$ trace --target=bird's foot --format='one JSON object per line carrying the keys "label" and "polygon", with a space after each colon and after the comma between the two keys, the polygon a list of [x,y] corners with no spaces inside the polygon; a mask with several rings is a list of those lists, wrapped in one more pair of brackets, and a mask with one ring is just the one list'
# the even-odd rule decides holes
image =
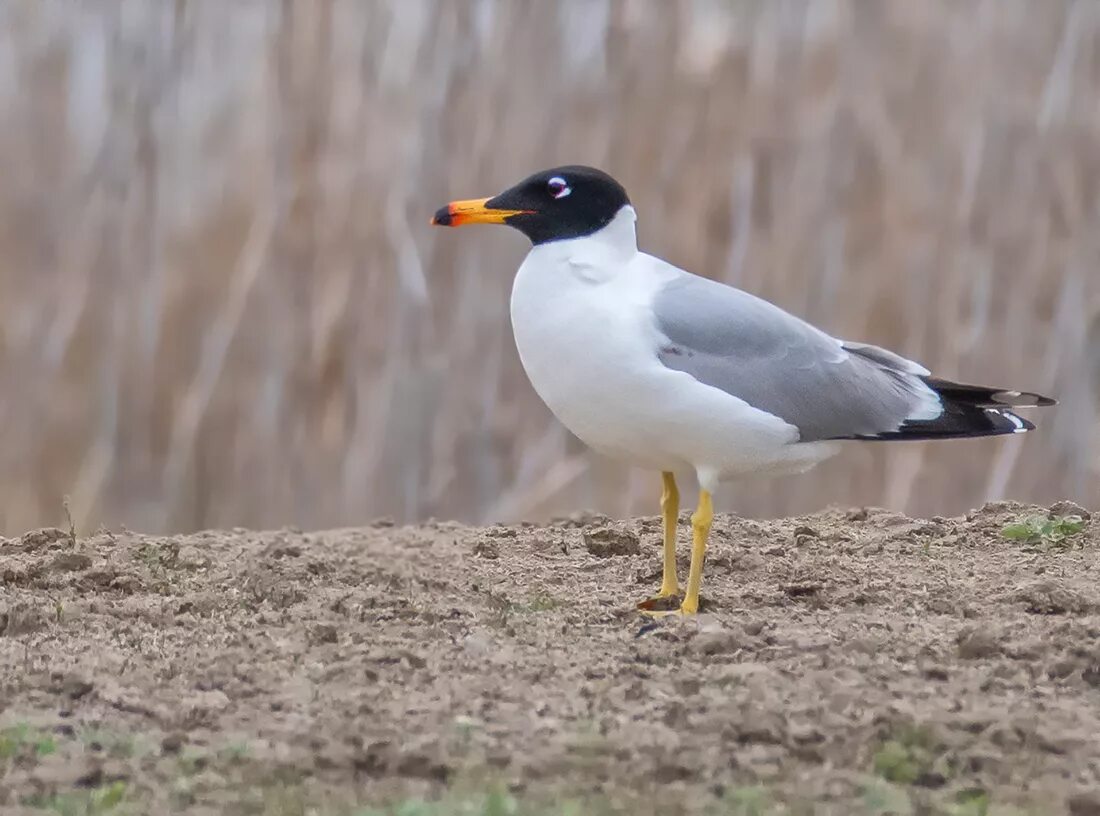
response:
{"label": "bird's foot", "polygon": [[663,591],[656,596],[638,603],[637,608],[642,614],[652,618],[660,618],[672,616],[690,617],[696,615],[699,610],[699,598],[693,600],[686,598],[678,591],[667,594]]}
{"label": "bird's foot", "polygon": [[655,596],[642,601],[637,604],[637,609],[644,614],[653,617],[662,617],[679,613],[682,596],[680,588],[664,588]]}

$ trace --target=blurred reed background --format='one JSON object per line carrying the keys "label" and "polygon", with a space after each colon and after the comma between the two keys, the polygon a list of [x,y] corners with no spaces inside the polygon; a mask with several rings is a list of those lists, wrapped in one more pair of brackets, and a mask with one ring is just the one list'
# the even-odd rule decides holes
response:
{"label": "blurred reed background", "polygon": [[151,531],[226,526],[337,526],[376,518],[531,519],[588,507],[616,514],[655,512],[660,480],[593,458],[555,422],[527,384],[514,350],[507,311],[511,277],[527,249],[521,235],[505,229],[446,231],[428,227],[430,213],[449,199],[493,194],[529,172],[568,161],[599,165],[623,180],[639,210],[642,246],[682,266],[758,293],[846,338],[883,344],[921,360],[943,376],[1052,393],[1062,400],[1026,438],[941,445],[858,446],[807,476],[733,487],[721,506],[756,517],[866,502],[930,515],[960,512],[989,498],[1098,500],[1100,457],[1100,3],[1045,0],[752,2],[636,0],[241,0],[0,0],[0,532],[60,522],[66,494],[79,528],[122,524]]}

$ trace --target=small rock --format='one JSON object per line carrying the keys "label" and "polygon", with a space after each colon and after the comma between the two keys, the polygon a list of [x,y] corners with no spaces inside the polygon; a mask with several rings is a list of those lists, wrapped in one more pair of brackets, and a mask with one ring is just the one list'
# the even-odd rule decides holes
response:
{"label": "small rock", "polygon": [[113,577],[108,585],[110,589],[118,590],[127,594],[131,594],[142,589],[144,585],[140,578],[134,575],[124,573]]}
{"label": "small rock", "polygon": [[491,538],[483,536],[477,539],[474,543],[472,549],[473,554],[488,560],[494,560],[499,558],[499,546],[497,542]]}
{"label": "small rock", "polygon": [[819,532],[813,528],[806,525],[800,525],[793,531],[793,536],[795,545],[800,547],[805,546],[810,543],[815,539],[819,538]]}
{"label": "small rock", "polygon": [[1031,508],[1018,502],[1012,501],[999,500],[985,502],[979,509],[969,511],[966,516],[968,522],[986,516],[998,516],[1008,514],[1018,514]]}
{"label": "small rock", "polygon": [[984,732],[992,725],[996,722],[996,718],[985,712],[981,711],[970,711],[968,712],[959,712],[958,718],[952,725],[952,727],[974,734],[980,734]]}
{"label": "small rock", "polygon": [[915,779],[913,784],[922,787],[937,789],[943,787],[947,780],[943,773],[931,769],[923,772]]}
{"label": "small rock", "polygon": [[696,773],[690,768],[677,762],[661,762],[654,771],[653,776],[654,781],[661,785],[684,781],[693,777]]}
{"label": "small rock", "polygon": [[1017,593],[1017,599],[1025,603],[1028,613],[1056,615],[1069,613],[1082,614],[1089,612],[1092,606],[1081,594],[1062,585],[1055,581],[1042,581],[1025,587]]}
{"label": "small rock", "polygon": [[590,511],[578,511],[565,516],[553,517],[550,522],[551,526],[567,528],[574,528],[606,524],[610,523],[613,519],[601,513]]}
{"label": "small rock", "polygon": [[950,598],[942,596],[930,597],[926,604],[928,611],[936,614],[951,615],[957,614],[958,610],[955,601]]}
{"label": "small rock", "polygon": [[475,657],[484,657],[496,651],[496,644],[487,636],[483,633],[479,632],[474,632],[465,637],[462,644],[466,652]]}
{"label": "small rock", "polygon": [[1076,515],[1087,521],[1092,517],[1090,511],[1071,501],[1063,500],[1055,503],[1051,506],[1049,511],[1052,516],[1063,516]]}
{"label": "small rock", "polygon": [[82,583],[91,587],[104,588],[109,586],[119,575],[116,570],[110,568],[92,571],[83,576]]}
{"label": "small rock", "polygon": [[91,758],[85,762],[83,768],[75,779],[73,783],[76,787],[87,788],[92,788],[99,787],[104,781],[104,772],[101,761],[97,758]]}
{"label": "small rock", "polygon": [[819,727],[809,722],[793,722],[788,724],[788,736],[795,744],[804,745],[818,744],[826,742],[826,735]]}
{"label": "small rock", "polygon": [[783,741],[785,729],[783,719],[776,713],[754,712],[750,710],[745,715],[737,727],[737,741],[743,744],[752,743],[777,744]]}
{"label": "small rock", "polygon": [[446,781],[451,772],[449,767],[444,763],[432,757],[426,752],[413,751],[401,757],[396,763],[394,770],[397,775],[406,777],[426,779],[441,782]]}
{"label": "small rock", "polygon": [[1024,640],[1014,641],[1005,644],[1002,650],[1004,654],[1016,660],[1039,663],[1045,663],[1050,644],[1049,640],[1041,638],[1033,638]]}
{"label": "small rock", "polygon": [[902,523],[892,525],[886,540],[893,542],[903,542],[922,537],[930,537],[937,538],[946,534],[946,529],[942,526],[931,522],[913,521],[907,519]]}
{"label": "small rock", "polygon": [[914,520],[904,514],[895,512],[885,511],[876,514],[875,519],[876,525],[883,528],[889,528],[894,529],[903,527],[908,528],[914,525]]}
{"label": "small rock", "polygon": [[924,667],[923,676],[928,679],[939,681],[945,681],[949,679],[949,675],[948,671],[945,667],[937,665]]}
{"label": "small rock", "polygon": [[1041,731],[1036,734],[1038,746],[1043,750],[1056,755],[1070,755],[1080,748],[1080,741],[1071,735],[1045,731]]}
{"label": "small rock", "polygon": [[601,558],[616,556],[641,554],[641,549],[638,537],[635,533],[624,528],[605,527],[592,530],[585,530],[583,536],[586,549],[592,554]]}
{"label": "small rock", "polygon": [[1048,668],[1047,675],[1052,679],[1064,679],[1073,673],[1078,667],[1078,662],[1073,659],[1063,659],[1055,662]]}
{"label": "small rock", "polygon": [[688,725],[688,717],[686,707],[682,704],[675,701],[671,703],[662,716],[662,722],[671,729],[678,731],[685,729]]}
{"label": "small rock", "polygon": [[50,564],[50,569],[60,572],[65,572],[80,571],[88,569],[92,563],[92,559],[88,556],[80,553],[70,552],[63,552],[56,555],[52,560]]}
{"label": "small rock", "polygon": [[378,741],[365,746],[359,745],[353,746],[358,749],[353,756],[352,762],[355,769],[373,776],[383,773],[392,767],[394,751],[390,741]]}
{"label": "small rock", "polygon": [[1092,662],[1083,669],[1082,674],[1082,679],[1091,686],[1095,688],[1100,688],[1100,657],[1096,661]]}
{"label": "small rock", "polygon": [[43,528],[25,533],[20,539],[20,543],[23,548],[28,551],[33,551],[50,545],[61,540],[69,540],[71,536],[67,532],[57,528]]}
{"label": "small rock", "polygon": [[29,605],[17,603],[6,609],[0,606],[0,636],[14,637],[38,631],[47,625],[47,618],[38,608]]}
{"label": "small rock", "polygon": [[16,562],[8,560],[0,560],[0,584],[7,584],[15,586],[26,586],[34,583],[43,571],[42,565],[36,563],[25,566],[21,565],[7,566]]}
{"label": "small rock", "polygon": [[338,643],[338,632],[335,626],[330,624],[319,624],[314,626],[310,634],[310,640],[315,644]]}
{"label": "small rock", "polygon": [[687,678],[677,682],[676,686],[679,694],[683,697],[690,697],[700,692],[703,687],[702,681],[696,678]]}
{"label": "small rock", "polygon": [[859,654],[870,655],[876,655],[882,652],[884,645],[884,639],[876,636],[857,636],[850,639],[847,643],[847,648],[851,651]]}
{"label": "small rock", "polygon": [[696,654],[708,656],[713,655],[734,653],[749,646],[750,642],[744,631],[736,628],[707,631],[702,632],[691,641],[690,647]]}
{"label": "small rock", "polygon": [[802,597],[815,596],[823,589],[824,585],[817,582],[806,582],[786,585],[783,589],[788,596],[793,598]]}
{"label": "small rock", "polygon": [[71,699],[75,700],[84,697],[93,690],[94,684],[86,679],[76,676],[70,676],[63,681],[61,685],[60,691]]}
{"label": "small rock", "polygon": [[404,659],[411,668],[416,669],[421,669],[427,667],[427,660],[423,657],[411,651],[405,651],[403,654]]}
{"label": "small rock", "polygon": [[1070,816],[1100,816],[1100,793],[1090,792],[1082,792],[1070,796],[1067,800],[1067,806]]}
{"label": "small rock", "polygon": [[742,625],[746,634],[750,636],[757,636],[761,634],[765,628],[767,624],[764,619],[756,619],[758,620],[749,621]]}
{"label": "small rock", "polygon": [[161,749],[164,754],[175,754],[179,752],[186,741],[186,737],[182,733],[175,732],[166,735],[161,742]]}
{"label": "small rock", "polygon": [[276,560],[284,558],[296,558],[302,555],[302,547],[292,544],[277,544],[270,552],[271,557]]}
{"label": "small rock", "polygon": [[978,774],[984,773],[989,774],[996,774],[1006,769],[1007,764],[1005,758],[999,751],[977,749],[967,750],[963,761],[966,772]]}
{"label": "small rock", "polygon": [[986,736],[992,744],[1007,751],[1015,751],[1020,749],[1027,739],[1027,733],[1008,724],[997,724],[992,727]]}
{"label": "small rock", "polygon": [[957,638],[957,652],[959,657],[963,659],[978,659],[991,657],[997,655],[1001,649],[997,638],[989,632],[981,629],[967,628],[960,632]]}

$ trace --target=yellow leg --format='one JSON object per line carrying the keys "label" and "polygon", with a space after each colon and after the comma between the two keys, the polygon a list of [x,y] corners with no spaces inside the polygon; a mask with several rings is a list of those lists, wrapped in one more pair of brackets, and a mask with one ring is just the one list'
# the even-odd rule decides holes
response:
{"label": "yellow leg", "polygon": [[643,613],[653,616],[661,616],[675,613],[670,607],[680,595],[680,589],[678,584],[676,560],[676,538],[679,507],[679,494],[673,472],[662,472],[663,490],[661,498],[661,505],[663,520],[663,565],[661,589],[656,596],[640,602],[637,606]]}
{"label": "yellow leg", "polygon": [[692,517],[693,543],[687,590],[680,610],[682,614],[694,615],[698,610],[703,565],[708,537],[713,517],[713,511],[711,493],[701,488],[698,506]]}
{"label": "yellow leg", "polygon": [[679,508],[679,494],[673,472],[662,472],[663,490],[661,498],[661,506],[663,518],[663,569],[662,584],[658,597],[665,598],[679,595],[676,559],[676,539]]}

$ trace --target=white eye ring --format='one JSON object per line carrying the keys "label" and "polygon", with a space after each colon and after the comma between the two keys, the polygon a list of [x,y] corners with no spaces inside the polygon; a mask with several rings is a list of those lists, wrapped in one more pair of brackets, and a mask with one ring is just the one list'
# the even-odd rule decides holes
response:
{"label": "white eye ring", "polygon": [[571,189],[563,178],[559,177],[552,177],[547,184],[548,188],[553,198],[560,199],[570,195]]}

